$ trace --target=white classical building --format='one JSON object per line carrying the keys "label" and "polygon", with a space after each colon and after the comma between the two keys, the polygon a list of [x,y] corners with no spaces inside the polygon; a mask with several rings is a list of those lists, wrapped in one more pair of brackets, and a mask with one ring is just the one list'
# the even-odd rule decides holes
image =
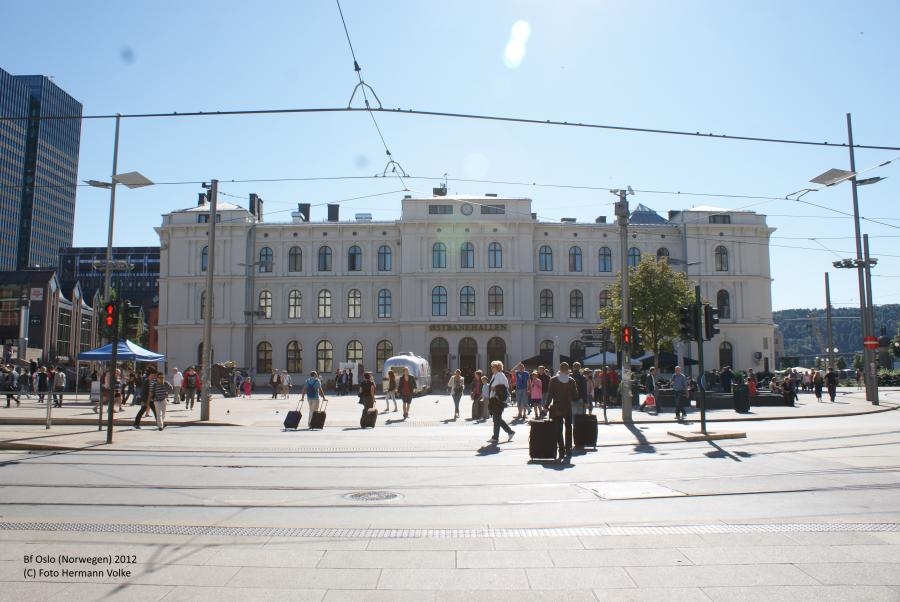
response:
{"label": "white classical building", "polygon": [[[379,370],[384,359],[407,350],[428,358],[435,374],[460,367],[466,375],[498,358],[508,364],[552,350],[555,341],[563,355],[582,356],[581,329],[598,326],[598,312],[620,267],[620,229],[601,217],[592,223],[538,221],[527,198],[444,196],[403,199],[400,220],[379,222],[359,213],[354,221],[308,221],[297,211],[288,223],[271,223],[261,220],[261,205],[252,194],[251,210],[219,202],[216,229],[213,344],[214,361],[232,360],[260,375],[279,368],[295,374],[316,370],[330,374],[341,361],[361,361],[366,369]],[[628,261],[633,265],[645,256],[664,257],[701,287],[703,297],[718,304],[722,333],[704,347],[707,365],[760,370],[775,366],[769,256],[770,228],[761,214],[707,207],[670,211],[666,218],[639,204],[630,216]],[[201,356],[208,251],[209,207],[201,201],[196,207],[165,214],[158,230],[161,242],[159,345],[171,367],[196,364]]]}

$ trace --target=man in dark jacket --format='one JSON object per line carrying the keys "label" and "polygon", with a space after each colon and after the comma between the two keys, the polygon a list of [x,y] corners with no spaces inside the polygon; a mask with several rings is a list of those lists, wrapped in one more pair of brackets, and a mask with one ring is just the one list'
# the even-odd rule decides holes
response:
{"label": "man in dark jacket", "polygon": [[557,429],[557,443],[559,451],[559,459],[570,457],[573,445],[572,422],[572,404],[578,395],[577,386],[574,379],[569,374],[569,366],[567,362],[561,362],[557,375],[550,379],[547,398],[547,407],[551,417]]}
{"label": "man in dark jacket", "polygon": [[587,390],[587,382],[585,377],[582,372],[581,365],[579,362],[574,362],[572,366],[572,372],[571,376],[575,381],[577,388],[577,393],[575,399],[576,402],[573,406],[573,413],[581,414],[585,413],[585,404],[588,400]]}

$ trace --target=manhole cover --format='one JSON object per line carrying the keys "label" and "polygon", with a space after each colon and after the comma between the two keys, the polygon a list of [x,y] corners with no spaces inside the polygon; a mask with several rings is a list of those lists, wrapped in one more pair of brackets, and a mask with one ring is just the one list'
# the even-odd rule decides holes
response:
{"label": "manhole cover", "polygon": [[400,497],[400,494],[387,491],[363,491],[348,494],[344,496],[347,499],[355,501],[361,501],[372,502],[392,500]]}

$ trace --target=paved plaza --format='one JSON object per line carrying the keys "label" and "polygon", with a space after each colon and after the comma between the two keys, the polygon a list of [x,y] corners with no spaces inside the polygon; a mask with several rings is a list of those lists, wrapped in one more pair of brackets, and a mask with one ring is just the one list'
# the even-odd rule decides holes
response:
{"label": "paved plaza", "polygon": [[332,397],[324,431],[283,431],[280,424],[297,399],[273,400],[262,392],[251,399],[213,399],[210,424],[199,423],[199,410],[170,405],[167,430],[131,428],[135,407],[119,414],[111,446],[88,403],[76,399],[53,411],[53,428],[44,427],[45,409],[32,398],[17,408],[0,408],[0,600],[556,600],[900,600],[900,412],[900,390],[882,390],[882,406],[871,406],[855,388],[841,391],[835,405],[802,394],[798,407],[753,408],[748,416],[721,409],[709,412],[709,431],[745,431],[746,439],[685,442],[669,433],[697,431],[696,411],[680,426],[670,413],[654,417],[637,413],[633,425],[621,424],[619,410],[609,410],[610,424],[600,424],[600,447],[577,454],[568,463],[528,462],[528,424],[514,424],[514,441],[490,445],[490,423],[470,421],[465,398],[460,421],[454,421],[448,396],[417,397],[407,422],[396,412],[381,414],[375,430],[359,430],[356,397]]}

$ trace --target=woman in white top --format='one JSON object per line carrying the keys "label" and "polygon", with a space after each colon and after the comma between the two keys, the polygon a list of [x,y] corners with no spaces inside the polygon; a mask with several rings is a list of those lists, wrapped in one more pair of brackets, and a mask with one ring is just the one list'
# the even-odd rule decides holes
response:
{"label": "woman in white top", "polygon": [[496,444],[499,440],[499,432],[501,428],[507,433],[509,442],[513,439],[515,433],[502,418],[502,413],[506,405],[509,398],[509,382],[503,370],[503,363],[499,361],[493,361],[490,366],[492,373],[491,379],[489,382],[490,399],[489,404],[489,410],[493,420],[493,436],[490,441]]}

